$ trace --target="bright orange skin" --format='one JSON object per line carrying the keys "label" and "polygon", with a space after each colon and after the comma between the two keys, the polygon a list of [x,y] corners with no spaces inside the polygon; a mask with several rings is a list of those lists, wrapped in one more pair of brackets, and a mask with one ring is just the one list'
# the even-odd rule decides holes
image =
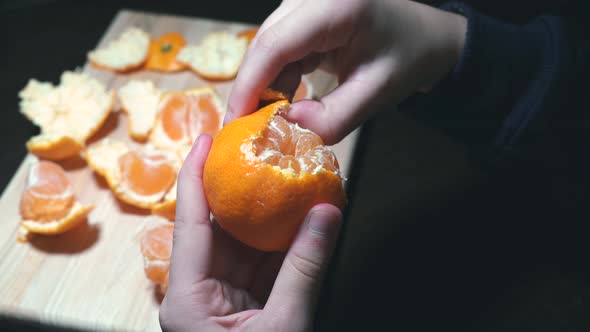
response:
{"label": "bright orange skin", "polygon": [[307,173],[298,177],[286,175],[271,166],[260,161],[255,155],[253,140],[259,137],[277,112],[288,109],[289,105],[288,101],[279,101],[263,108],[257,112],[233,121],[223,128],[214,139],[204,170],[204,190],[213,215],[221,227],[235,238],[250,246],[263,251],[284,251],[289,247],[299,227],[309,210],[315,205],[321,203],[330,203],[340,208],[344,207],[346,199],[340,176],[332,172],[321,171],[315,174]]}
{"label": "bright orange skin", "polygon": [[166,72],[172,72],[182,70],[186,68],[186,66],[180,62],[176,60],[176,57],[181,48],[186,45],[186,41],[180,33],[176,32],[171,32],[163,35],[158,39],[151,41],[147,60],[145,64],[145,69],[156,70]]}

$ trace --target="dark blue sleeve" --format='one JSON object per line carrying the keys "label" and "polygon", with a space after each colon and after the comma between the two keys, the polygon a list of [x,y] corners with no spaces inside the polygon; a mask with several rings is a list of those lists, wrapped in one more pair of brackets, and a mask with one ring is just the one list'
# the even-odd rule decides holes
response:
{"label": "dark blue sleeve", "polygon": [[465,46],[459,61],[453,71],[428,94],[410,99],[409,103],[423,103],[422,107],[410,107],[427,111],[418,111],[416,115],[445,129],[448,133],[469,145],[477,156],[489,162],[496,163],[527,158],[543,152],[556,118],[573,118],[567,102],[572,90],[572,79],[576,61],[574,44],[565,21],[559,17],[541,16],[522,26],[503,22],[477,12],[469,6],[462,3],[453,2],[443,5],[442,9],[455,12],[467,17],[467,29]]}

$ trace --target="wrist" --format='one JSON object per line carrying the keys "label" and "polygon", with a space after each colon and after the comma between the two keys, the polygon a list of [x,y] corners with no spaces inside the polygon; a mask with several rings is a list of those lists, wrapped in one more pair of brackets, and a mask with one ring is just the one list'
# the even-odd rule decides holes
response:
{"label": "wrist", "polygon": [[422,5],[421,9],[425,12],[423,16],[426,27],[427,42],[426,51],[426,62],[428,70],[425,81],[420,90],[424,92],[429,90],[440,81],[450,74],[458,63],[462,55],[465,44],[467,29],[467,20],[464,16],[432,7]]}

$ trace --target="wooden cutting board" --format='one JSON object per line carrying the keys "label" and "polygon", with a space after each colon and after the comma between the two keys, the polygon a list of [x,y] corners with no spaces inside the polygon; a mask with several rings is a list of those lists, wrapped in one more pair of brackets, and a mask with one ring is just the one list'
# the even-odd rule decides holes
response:
{"label": "wooden cutting board", "polygon": [[[139,248],[139,239],[143,231],[168,221],[115,200],[102,179],[93,174],[82,159],[69,160],[61,163],[67,171],[77,197],[82,202],[96,205],[85,224],[67,233],[53,237],[35,236],[29,243],[21,244],[16,242],[19,219],[18,207],[20,195],[24,187],[28,166],[36,158],[27,156],[1,196],[0,209],[0,314],[85,329],[144,330],[160,330],[158,322],[159,299],[153,286],[144,275],[142,258]],[[137,26],[156,36],[172,31],[181,32],[189,43],[197,43],[207,32],[222,30],[237,32],[250,26],[245,24],[126,11],[120,11],[100,41],[99,47],[114,39],[128,26]],[[190,72],[167,74],[143,71],[122,75],[95,69],[87,65],[82,69],[111,88],[117,88],[132,78],[153,80],[160,89],[177,90],[209,84]],[[124,140],[132,144],[126,129],[127,117],[121,112],[113,112],[105,126],[89,143],[94,143],[107,136]],[[353,133],[334,148],[344,174],[349,175],[357,132]],[[316,95],[326,94],[335,86],[334,78],[320,71],[309,75]],[[214,83],[223,100],[227,101],[232,82]]]}

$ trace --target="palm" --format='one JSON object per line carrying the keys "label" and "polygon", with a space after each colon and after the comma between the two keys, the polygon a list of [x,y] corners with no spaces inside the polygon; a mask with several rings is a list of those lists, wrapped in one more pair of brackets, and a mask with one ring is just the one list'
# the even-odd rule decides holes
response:
{"label": "palm", "polygon": [[274,252],[262,252],[246,246],[233,238],[215,225],[212,230],[214,239],[210,254],[212,258],[209,273],[200,281],[195,284],[194,293],[194,300],[198,302],[203,314],[224,327],[230,327],[243,322],[256,315],[264,305],[269,295],[284,257],[284,253]]}

